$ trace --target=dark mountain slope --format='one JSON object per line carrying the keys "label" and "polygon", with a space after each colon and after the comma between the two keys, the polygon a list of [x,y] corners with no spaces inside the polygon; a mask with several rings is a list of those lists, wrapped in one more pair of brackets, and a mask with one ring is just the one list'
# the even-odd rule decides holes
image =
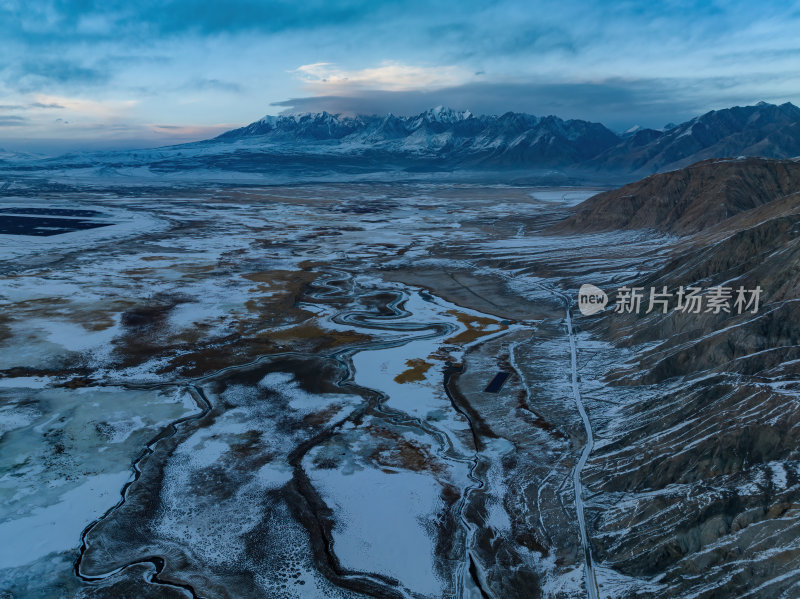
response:
{"label": "dark mountain slope", "polygon": [[573,215],[552,227],[553,232],[609,231],[619,229],[652,229],[681,235],[695,233],[721,223],[735,216],[800,191],[800,162],[751,158],[744,159],[708,160],[680,170],[654,175],[614,190],[598,194],[577,206]]}

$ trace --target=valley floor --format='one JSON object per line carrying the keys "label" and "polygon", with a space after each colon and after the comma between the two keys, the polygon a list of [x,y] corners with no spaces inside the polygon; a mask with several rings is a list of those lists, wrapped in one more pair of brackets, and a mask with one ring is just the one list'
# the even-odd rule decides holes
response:
{"label": "valley floor", "polygon": [[[580,315],[574,305],[578,286],[588,282],[609,291],[668,267],[678,248],[676,238],[638,232],[554,236],[543,232],[592,189],[398,183],[126,190],[28,190],[0,199],[0,210],[39,228],[39,234],[0,236],[0,597],[358,597],[457,598],[797,597],[800,592],[800,463],[792,441],[800,416],[795,371],[770,364],[744,373],[719,363],[697,370],[668,362],[670,338],[688,345],[710,331]],[[60,218],[58,234],[48,235],[45,218]],[[486,388],[499,372],[507,375],[499,389]],[[640,333],[655,325],[661,338]]]}

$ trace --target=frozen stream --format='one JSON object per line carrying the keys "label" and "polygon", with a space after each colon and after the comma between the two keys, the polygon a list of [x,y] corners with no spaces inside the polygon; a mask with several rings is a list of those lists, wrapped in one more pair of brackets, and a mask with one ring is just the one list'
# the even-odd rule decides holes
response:
{"label": "frozen stream", "polygon": [[[461,490],[461,498],[452,509],[461,530],[460,564],[449,581],[436,569],[435,538],[430,535],[430,525],[441,508],[441,476],[399,471],[389,475],[373,468],[357,469],[346,477],[335,471],[310,471],[309,476],[338,514],[340,522],[333,530],[333,550],[344,567],[357,571],[374,571],[401,580],[408,593],[429,596],[481,597],[492,595],[474,579],[481,570],[470,550],[475,525],[464,515],[472,490],[486,485],[475,473],[478,462],[489,458],[490,447],[476,448],[469,418],[453,403],[446,390],[448,365],[459,362],[473,345],[518,330],[518,326],[501,326],[496,317],[460,307],[418,290],[397,286],[398,300],[392,304],[397,313],[389,317],[372,315],[356,311],[336,314],[330,320],[373,335],[378,331],[395,338],[391,342],[358,350],[350,355],[353,383],[378,392],[383,398],[378,409],[389,421],[406,423],[405,439],[430,447],[434,460],[447,465],[447,478]],[[483,324],[474,341],[457,346],[446,343],[471,329],[466,323],[471,317]]]}

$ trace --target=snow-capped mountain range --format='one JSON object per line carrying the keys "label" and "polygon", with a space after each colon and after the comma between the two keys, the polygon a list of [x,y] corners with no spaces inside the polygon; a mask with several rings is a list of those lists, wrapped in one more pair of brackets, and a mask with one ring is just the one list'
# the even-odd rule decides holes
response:
{"label": "snow-capped mountain range", "polygon": [[268,116],[245,127],[226,132],[215,139],[221,142],[248,141],[266,145],[290,146],[293,154],[299,148],[313,153],[324,152],[351,153],[360,155],[380,153],[386,156],[423,157],[445,159],[455,166],[508,166],[523,164],[549,167],[582,162],[619,143],[619,137],[601,124],[578,120],[565,121],[554,116],[542,117],[510,112],[499,116],[476,116],[469,112],[439,106],[414,116],[406,117],[391,115],[346,117],[325,112],[286,116]]}
{"label": "snow-capped mountain range", "polygon": [[709,112],[676,126],[668,126],[665,130],[639,129],[628,136],[620,143],[598,155],[591,162],[594,167],[633,172],[642,176],[682,167],[709,158],[746,156],[768,158],[791,158],[800,156],[800,108],[788,102],[781,105],[760,102],[754,106],[737,107]]}
{"label": "snow-capped mountain range", "polygon": [[477,115],[440,106],[414,116],[378,115],[345,116],[325,112],[267,117],[209,140],[149,150],[81,153],[46,159],[6,160],[0,169],[10,171],[24,163],[26,171],[64,169],[102,172],[103,176],[184,173],[224,173],[225,180],[240,177],[288,180],[361,178],[380,174],[396,176],[429,172],[558,172],[574,178],[612,176],[628,180],[681,167],[711,157],[755,156],[769,158],[789,158],[800,156],[800,109],[790,103],[775,105],[762,102],[755,105],[711,111],[684,123],[659,130],[636,127],[618,135],[600,123],[510,112],[500,115]]}

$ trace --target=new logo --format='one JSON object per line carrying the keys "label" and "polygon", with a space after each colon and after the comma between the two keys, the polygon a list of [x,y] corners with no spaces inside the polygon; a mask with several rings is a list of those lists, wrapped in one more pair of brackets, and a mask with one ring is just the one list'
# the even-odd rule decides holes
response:
{"label": "new logo", "polygon": [[585,284],[580,287],[578,295],[578,307],[581,313],[586,316],[596,314],[604,309],[608,302],[608,296],[604,291],[593,285],[589,284]]}

